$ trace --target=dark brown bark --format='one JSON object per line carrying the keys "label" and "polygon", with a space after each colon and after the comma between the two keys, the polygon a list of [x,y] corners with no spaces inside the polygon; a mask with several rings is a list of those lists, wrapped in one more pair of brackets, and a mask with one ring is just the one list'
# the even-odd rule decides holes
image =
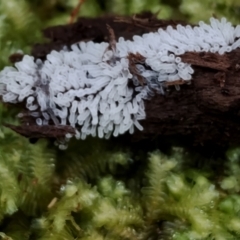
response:
{"label": "dark brown bark", "polygon": [[156,96],[150,101],[146,102],[147,119],[143,124],[145,131],[142,132],[140,137],[146,138],[155,135],[173,135],[178,134],[185,136],[192,136],[194,142],[203,145],[207,143],[225,145],[231,143],[239,143],[240,129],[240,72],[238,68],[238,64],[240,56],[240,49],[225,55],[228,60],[229,69],[222,71],[207,67],[194,67],[195,71],[191,85],[182,85],[180,91],[176,91],[173,87],[169,87],[168,92],[163,96]]}
{"label": "dark brown bark", "polygon": [[5,124],[3,125],[11,129],[21,135],[27,138],[51,138],[58,139],[59,141],[64,139],[66,134],[68,133],[73,134],[75,133],[75,131],[71,126],[61,125],[46,125],[42,126],[34,125],[28,125],[16,126],[9,124]]}
{"label": "dark brown bark", "polygon": [[[230,143],[240,143],[240,63],[240,48],[227,54],[221,55],[210,53],[196,53],[188,52],[181,56],[183,61],[192,64],[195,72],[192,79],[191,84],[187,85],[181,80],[175,82],[170,85],[181,85],[181,90],[177,91],[174,86],[166,85],[166,91],[165,95],[157,95],[153,98],[145,103],[146,111],[147,115],[146,120],[142,121],[144,128],[142,132],[136,131],[132,137],[136,141],[144,139],[152,139],[159,136],[176,136],[190,139],[195,144],[205,145],[209,144],[226,146]],[[64,44],[68,46],[73,43],[83,40],[84,41],[92,40],[96,42],[108,41],[109,37],[109,33],[106,24],[108,24],[114,31],[116,38],[122,36],[127,39],[131,39],[133,35],[140,35],[147,32],[154,31],[161,27],[164,28],[169,25],[174,26],[180,22],[157,20],[152,14],[143,14],[142,16],[131,18],[118,18],[118,22],[114,22],[114,17],[105,17],[93,19],[81,18],[75,24],[48,28],[43,31],[45,36],[50,39],[49,43],[35,45],[32,52],[35,57],[45,58],[46,54],[53,49],[60,50]]]}
{"label": "dark brown bark", "polygon": [[165,29],[169,25],[175,26],[180,23],[185,25],[182,21],[166,20],[159,20],[155,18],[155,16],[150,13],[142,13],[144,14],[137,15],[133,17],[122,17],[110,16],[95,18],[79,18],[77,22],[73,24],[63,25],[51,27],[43,30],[43,34],[46,38],[51,40],[44,44],[37,44],[33,47],[32,51],[32,55],[38,58],[44,59],[47,54],[52,50],[60,50],[64,46],[69,46],[74,43],[81,41],[91,41],[98,42],[109,41],[111,37],[107,25],[111,27],[114,31],[116,39],[120,37],[124,37],[126,39],[131,39],[135,35],[141,35],[153,31],[157,31],[160,27]]}

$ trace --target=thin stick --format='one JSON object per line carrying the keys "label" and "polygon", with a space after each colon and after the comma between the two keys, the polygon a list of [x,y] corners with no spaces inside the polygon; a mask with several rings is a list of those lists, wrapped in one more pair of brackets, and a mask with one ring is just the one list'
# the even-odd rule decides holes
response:
{"label": "thin stick", "polygon": [[79,12],[82,5],[85,1],[86,0],[79,0],[79,1],[77,5],[73,10],[71,13],[70,17],[69,24],[72,24],[75,20]]}
{"label": "thin stick", "polygon": [[56,203],[58,199],[55,197],[54,197],[48,205],[47,208],[49,209],[53,207]]}

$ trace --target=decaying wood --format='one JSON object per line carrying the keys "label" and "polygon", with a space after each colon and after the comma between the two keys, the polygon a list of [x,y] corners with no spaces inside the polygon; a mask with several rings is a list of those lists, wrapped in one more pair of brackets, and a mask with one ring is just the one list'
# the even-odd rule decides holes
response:
{"label": "decaying wood", "polygon": [[222,71],[226,71],[230,66],[229,63],[229,59],[227,55],[226,54],[222,55],[217,54],[209,52],[187,52],[181,56],[182,61],[190,64],[194,66],[199,66],[204,68],[208,68]]}
{"label": "decaying wood", "polygon": [[[141,122],[144,128],[143,132],[137,131],[131,137],[136,141],[147,139],[151,140],[159,136],[177,136],[183,139],[186,138],[191,139],[192,143],[205,145],[212,144],[225,146],[231,143],[240,143],[240,48],[228,53],[222,55],[210,53],[198,53],[188,52],[180,56],[184,62],[191,63],[194,70],[193,78],[190,84],[184,84],[185,82],[180,79],[172,83],[166,83],[165,95],[156,95],[152,99],[145,102],[146,114],[146,119]],[[71,25],[52,27],[44,30],[44,35],[51,40],[48,43],[35,45],[32,52],[34,56],[44,59],[47,53],[54,49],[58,50],[65,45],[69,46],[73,43],[80,41],[87,41],[92,40],[96,42],[108,41],[109,37],[109,33],[106,24],[112,28],[117,39],[121,36],[127,39],[131,39],[133,35],[139,35],[151,31],[155,31],[160,27],[165,28],[169,25],[175,26],[180,22],[159,20],[148,14],[143,14],[132,18],[118,18],[117,22],[114,21],[114,17],[104,17],[93,19],[81,18],[75,23]],[[49,132],[55,131],[55,128],[43,130],[39,127],[35,127],[30,131],[38,136],[41,133],[47,136]],[[137,59],[136,56],[130,56],[132,63]],[[21,130],[10,126],[14,130],[22,134]],[[175,85],[180,86],[181,90],[177,91]],[[135,71],[134,66],[130,66],[131,71]]]}
{"label": "decaying wood", "polygon": [[208,62],[205,67],[201,61],[194,63],[197,67],[193,66],[195,71],[191,85],[182,85],[180,91],[176,91],[173,87],[169,87],[164,96],[156,96],[150,101],[146,102],[147,119],[143,124],[145,130],[141,133],[137,133],[136,139],[141,138],[151,138],[158,135],[179,135],[191,137],[195,143],[203,144],[216,144],[225,145],[231,143],[239,143],[240,125],[240,72],[236,67],[239,62],[240,56],[240,50],[238,49],[230,53],[225,54],[227,61],[225,71],[223,65],[218,71],[215,65],[211,68]]}
{"label": "decaying wood", "polygon": [[62,125],[44,125],[40,126],[36,125],[25,125],[17,126],[5,123],[4,126],[5,126],[11,129],[21,135],[27,138],[37,138],[35,139],[42,138],[54,138],[60,141],[65,138],[66,133],[75,134],[75,130],[70,126]]}
{"label": "decaying wood", "polygon": [[[60,50],[64,46],[69,46],[74,43],[81,41],[92,41],[96,42],[109,41],[109,31],[106,25],[108,25],[113,29],[116,40],[120,37],[124,37],[126,39],[132,39],[132,35],[141,35],[150,32],[157,31],[160,27],[164,29],[169,25],[175,26],[180,23],[185,25],[182,21],[166,20],[158,20],[155,16],[150,13],[146,12],[132,17],[127,17],[107,16],[96,18],[79,18],[76,23],[51,27],[43,30],[43,34],[46,38],[51,40],[46,43],[42,44],[35,44],[32,50],[32,55],[38,58],[44,59],[46,55],[52,50]],[[144,22],[144,24],[139,24],[139,21]],[[129,20],[129,21],[124,22],[124,19]]]}

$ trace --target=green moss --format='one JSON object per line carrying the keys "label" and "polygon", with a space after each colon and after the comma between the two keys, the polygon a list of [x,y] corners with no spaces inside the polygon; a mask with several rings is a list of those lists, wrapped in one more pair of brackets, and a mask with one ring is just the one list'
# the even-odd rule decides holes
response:
{"label": "green moss", "polygon": [[[175,148],[166,156],[158,150],[147,155],[133,152],[131,147],[123,147],[104,140],[89,138],[85,141],[72,141],[67,150],[63,152],[55,148],[53,143],[42,140],[33,145],[29,144],[28,140],[16,134],[1,125],[5,122],[17,124],[16,112],[13,108],[0,106],[0,222],[1,226],[0,239],[52,239],[117,240],[172,239],[179,240],[198,239],[215,240],[240,238],[240,199],[239,195],[240,187],[240,148],[236,147],[228,150],[224,159],[218,159],[216,164],[210,164],[208,160],[194,154],[186,153],[185,149]],[[60,0],[51,1],[43,0],[9,0],[0,2],[0,68],[9,64],[8,59],[9,55],[20,49],[26,53],[30,51],[31,45],[36,42],[43,41],[41,34],[41,28],[55,24],[66,24],[69,20],[70,13],[77,4],[77,0],[66,1]],[[121,1],[87,0],[78,15],[85,16],[96,16],[105,12],[117,14],[131,14],[145,10],[160,11],[158,16],[164,18],[178,18],[193,22],[208,19],[213,13],[219,16],[224,15],[237,24],[240,7],[239,3],[235,1],[220,0],[214,2],[207,0],[197,2],[192,0],[172,1],[140,1],[136,0]],[[208,162],[201,168],[192,167],[199,161]],[[220,174],[216,175],[216,166],[221,168]]]}

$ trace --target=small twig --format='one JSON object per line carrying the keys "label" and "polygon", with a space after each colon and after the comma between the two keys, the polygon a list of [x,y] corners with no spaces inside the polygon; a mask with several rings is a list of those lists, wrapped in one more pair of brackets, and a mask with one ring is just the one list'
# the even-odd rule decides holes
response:
{"label": "small twig", "polygon": [[79,0],[78,4],[77,5],[73,10],[71,13],[70,17],[69,24],[72,24],[75,20],[79,12],[81,7],[85,0]]}
{"label": "small twig", "polygon": [[48,205],[47,208],[49,209],[53,207],[56,203],[58,199],[55,197],[54,197]]}
{"label": "small twig", "polygon": [[51,138],[60,139],[64,138],[67,133],[74,134],[75,134],[75,131],[73,127],[66,125],[56,125],[58,126],[52,125],[41,125],[43,126],[35,125],[25,125],[17,126],[5,123],[2,125],[11,129],[17,133],[27,138]]}
{"label": "small twig", "polygon": [[116,52],[116,39],[115,34],[113,29],[110,25],[106,24],[108,32],[109,32],[109,43],[111,48],[114,53]]}

